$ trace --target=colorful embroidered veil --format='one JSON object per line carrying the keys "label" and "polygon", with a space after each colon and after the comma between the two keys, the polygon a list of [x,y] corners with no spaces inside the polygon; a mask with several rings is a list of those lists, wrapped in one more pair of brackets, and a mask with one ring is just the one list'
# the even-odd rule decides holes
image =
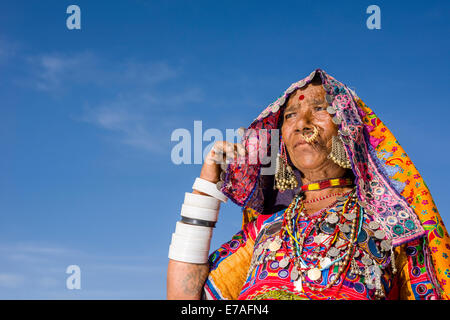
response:
{"label": "colorful embroidered veil", "polygon": [[[353,91],[320,69],[316,69],[306,78],[294,83],[274,102],[267,107],[250,125],[242,138],[242,142],[249,152],[248,158],[254,157],[254,153],[262,148],[266,152],[271,153],[270,129],[278,129],[280,116],[291,93],[311,82],[314,77],[319,77],[326,92],[326,100],[336,111],[334,118],[335,123],[339,123],[339,130],[352,166],[359,202],[383,228],[395,247],[416,238],[426,236],[428,241],[428,250],[431,256],[442,298],[450,299],[450,238],[426,184],[409,157],[391,132],[376,115]],[[243,163],[232,163],[228,166],[222,190],[231,200],[243,208],[243,223],[250,221],[258,215],[271,213],[268,203],[274,198],[273,177],[260,175],[263,165],[257,156],[255,161],[247,161]]]}

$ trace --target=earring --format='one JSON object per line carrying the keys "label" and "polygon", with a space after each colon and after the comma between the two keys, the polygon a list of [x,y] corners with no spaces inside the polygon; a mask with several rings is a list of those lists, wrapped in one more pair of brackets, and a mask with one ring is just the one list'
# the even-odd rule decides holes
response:
{"label": "earring", "polygon": [[351,168],[351,164],[347,156],[345,148],[342,140],[340,136],[338,135],[332,137],[332,147],[331,152],[328,156],[327,158],[332,160],[332,161],[338,165],[343,168],[349,169]]}
{"label": "earring", "polygon": [[275,178],[274,189],[277,189],[283,192],[288,189],[294,189],[298,187],[298,182],[294,173],[292,169],[289,165],[287,161],[287,154],[285,146],[283,141],[281,141],[281,153],[279,152],[276,159],[276,165]]}

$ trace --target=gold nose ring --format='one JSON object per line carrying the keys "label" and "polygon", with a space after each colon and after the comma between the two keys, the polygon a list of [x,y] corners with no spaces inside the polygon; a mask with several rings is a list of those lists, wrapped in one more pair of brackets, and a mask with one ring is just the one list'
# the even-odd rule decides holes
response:
{"label": "gold nose ring", "polygon": [[312,135],[308,136],[308,137],[304,135],[302,135],[302,136],[307,143],[311,143],[317,139],[318,135],[318,130],[316,126],[313,126],[313,131]]}

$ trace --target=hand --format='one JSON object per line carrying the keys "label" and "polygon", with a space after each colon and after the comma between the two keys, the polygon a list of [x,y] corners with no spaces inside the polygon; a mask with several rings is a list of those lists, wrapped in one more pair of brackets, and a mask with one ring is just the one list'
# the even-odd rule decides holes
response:
{"label": "hand", "polygon": [[200,177],[201,178],[214,183],[217,183],[219,180],[221,170],[221,166],[225,169],[226,164],[231,162],[240,156],[246,156],[246,151],[243,145],[239,143],[233,143],[225,141],[216,141],[213,147],[206,157],[203,165],[201,170]]}

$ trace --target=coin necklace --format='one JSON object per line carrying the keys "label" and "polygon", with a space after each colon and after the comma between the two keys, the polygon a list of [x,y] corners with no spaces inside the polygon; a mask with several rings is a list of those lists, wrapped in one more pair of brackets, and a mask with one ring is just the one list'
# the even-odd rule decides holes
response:
{"label": "coin necklace", "polygon": [[[295,223],[293,221],[301,200],[303,200],[303,195],[298,195],[285,211],[285,218],[283,222],[282,232],[286,231],[294,255],[290,259],[286,257],[279,262],[281,266],[287,266],[289,262],[293,261],[293,265],[291,273],[291,280],[295,282],[296,291],[303,291],[302,286],[304,282],[309,288],[322,291],[331,287],[340,277],[342,273],[348,269],[350,258],[353,254],[354,244],[355,243],[359,232],[355,231],[358,227],[357,221],[363,216],[359,214],[359,207],[355,201],[353,207],[349,209],[349,203],[352,198],[350,192],[346,200],[340,217],[333,213],[327,217],[328,223],[336,224],[343,219],[352,220],[352,226],[350,229],[350,241],[339,246],[330,247],[334,243],[337,237],[337,231],[333,235],[333,239],[327,247],[325,253],[312,253],[308,250],[309,255],[313,258],[308,260],[320,258],[316,262],[309,266],[302,257],[304,240],[312,230],[312,227],[324,219],[321,214],[312,217],[308,228],[298,237],[298,230],[296,230],[296,226],[300,217],[305,217],[303,202],[300,205]],[[324,287],[315,288],[311,283],[305,281],[306,274],[311,281],[316,281],[320,279],[323,271],[336,263],[340,265],[338,273],[334,279]],[[347,247],[346,252],[340,257],[338,257],[341,247]],[[319,250],[321,245],[329,239],[319,242],[316,247]],[[282,234],[281,239],[284,238]]]}

